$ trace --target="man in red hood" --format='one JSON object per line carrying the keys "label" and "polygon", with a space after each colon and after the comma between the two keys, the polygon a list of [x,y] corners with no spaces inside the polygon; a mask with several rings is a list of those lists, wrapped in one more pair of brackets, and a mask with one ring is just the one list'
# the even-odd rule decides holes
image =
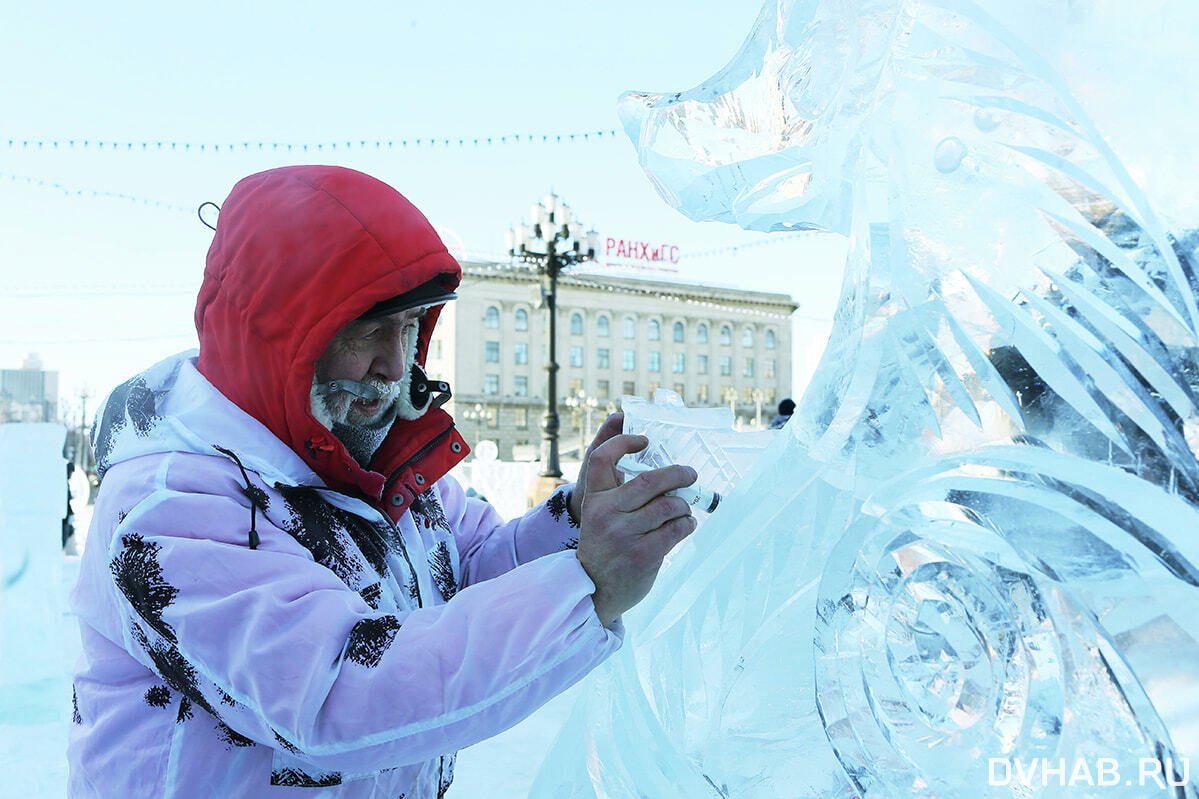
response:
{"label": "man in red hood", "polygon": [[116,388],[99,411],[93,437],[102,482],[72,606],[80,619],[84,654],[75,678],[75,712],[69,753],[72,797],[244,797],[320,795],[342,797],[441,797],[451,782],[455,751],[508,728],[587,673],[621,644],[620,614],[648,593],[665,553],[696,526],[684,501],[667,493],[696,479],[690,467],[670,466],[621,484],[614,463],[646,440],[621,434],[619,415],[604,422],[578,480],[518,520],[504,523],[487,503],[467,497],[448,471],[468,450],[442,405],[450,388],[423,373],[425,354],[441,305],[455,297],[461,271],[422,214],[389,186],[342,167],[303,166],[270,170],[239,181],[222,208],[195,313],[201,350],[170,357]]}

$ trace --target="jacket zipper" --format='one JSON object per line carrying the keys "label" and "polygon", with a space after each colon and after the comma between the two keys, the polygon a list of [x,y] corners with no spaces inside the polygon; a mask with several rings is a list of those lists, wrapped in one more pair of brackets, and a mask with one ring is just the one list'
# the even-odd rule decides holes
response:
{"label": "jacket zipper", "polygon": [[432,439],[412,456],[397,468],[392,473],[385,483],[382,494],[386,495],[388,491],[404,470],[423,457],[453,431],[455,426],[452,424]]}

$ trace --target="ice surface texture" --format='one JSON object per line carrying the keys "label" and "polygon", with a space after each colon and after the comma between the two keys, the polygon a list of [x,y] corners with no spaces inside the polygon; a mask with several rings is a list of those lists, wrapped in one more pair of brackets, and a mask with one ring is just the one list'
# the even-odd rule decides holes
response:
{"label": "ice surface texture", "polygon": [[[668,95],[626,94],[620,112],[648,173],[664,198],[692,218],[725,220],[763,231],[821,228],[849,235],[850,253],[830,344],[791,422],[712,517],[671,557],[650,597],[626,616],[629,639],[565,732],[534,788],[534,797],[822,797],[1195,796],[1199,767],[1199,448],[1196,192],[1199,5],[1171,0],[1144,3],[1001,0],[986,2],[768,2],[743,49],[724,70],[692,91]],[[1066,767],[1026,781],[1001,777],[1040,758]],[[1099,764],[1116,759],[1120,784],[1090,788]],[[1163,763],[1170,790],[1140,775],[1142,757]]]}

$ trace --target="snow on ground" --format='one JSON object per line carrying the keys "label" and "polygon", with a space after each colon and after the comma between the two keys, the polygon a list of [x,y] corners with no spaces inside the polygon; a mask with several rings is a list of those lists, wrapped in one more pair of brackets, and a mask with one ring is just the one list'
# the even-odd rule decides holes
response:
{"label": "snow on ground", "polygon": [[[65,464],[61,456],[63,430],[53,425],[0,425],[0,568],[5,586],[0,598],[0,748],[0,799],[59,799],[66,796],[66,744],[71,718],[71,676],[80,651],[77,623],[68,611],[67,597],[77,577],[80,557],[60,551],[61,519],[66,505]],[[556,734],[562,728],[582,688],[577,685],[507,732],[460,752],[451,797],[525,797]],[[523,506],[524,479],[488,480],[486,487],[510,516]],[[77,541],[68,551],[84,549],[92,508],[77,497],[71,501],[76,517]],[[523,479],[530,465],[494,463],[488,471],[488,478],[506,474]]]}

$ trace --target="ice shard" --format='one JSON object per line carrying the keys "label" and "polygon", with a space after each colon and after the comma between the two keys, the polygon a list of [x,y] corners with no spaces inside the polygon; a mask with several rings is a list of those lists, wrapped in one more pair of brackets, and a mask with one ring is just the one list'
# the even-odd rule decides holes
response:
{"label": "ice shard", "polygon": [[781,0],[767,3],[741,51],[725,69],[690,92],[625,95],[619,110],[647,173],[665,200],[694,219],[718,219],[761,231],[818,228],[846,234],[851,245],[833,335],[792,420],[700,529],[673,554],[649,598],[627,615],[628,641],[575,713],[533,786],[533,797],[1107,797],[1199,795],[1199,354],[1199,194],[1194,187],[1198,151],[1199,5],[1175,0],[1138,4],[1060,0]]}

